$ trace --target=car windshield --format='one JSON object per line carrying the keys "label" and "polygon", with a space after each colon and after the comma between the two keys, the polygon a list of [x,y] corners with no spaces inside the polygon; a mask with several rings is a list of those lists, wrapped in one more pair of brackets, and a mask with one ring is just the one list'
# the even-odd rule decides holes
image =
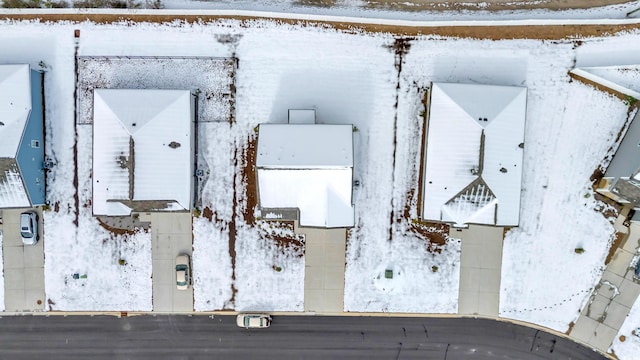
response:
{"label": "car windshield", "polygon": [[[33,234],[28,232],[22,231],[21,234],[22,237],[25,238],[29,238],[33,237]],[[29,229],[24,229],[23,227],[23,230],[27,230]]]}

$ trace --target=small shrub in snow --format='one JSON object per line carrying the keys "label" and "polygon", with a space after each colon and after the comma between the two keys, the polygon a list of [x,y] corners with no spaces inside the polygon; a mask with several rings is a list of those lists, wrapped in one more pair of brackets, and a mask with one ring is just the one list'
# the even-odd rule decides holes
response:
{"label": "small shrub in snow", "polygon": [[73,4],[73,8],[116,8],[127,9],[140,8],[141,4],[134,0],[75,0]]}
{"label": "small shrub in snow", "polygon": [[[56,1],[50,0],[45,0],[43,4],[45,8],[68,8],[70,5],[67,1],[63,0]],[[42,61],[39,63],[43,63]],[[42,67],[45,68],[47,67]]]}
{"label": "small shrub in snow", "polygon": [[437,267],[439,266],[432,266],[431,268],[432,272],[435,272],[433,273],[437,272],[439,268]]}
{"label": "small shrub in snow", "polygon": [[39,0],[3,0],[2,5],[3,8],[41,8],[43,3]]}
{"label": "small shrub in snow", "polygon": [[580,247],[574,249],[575,253],[580,254],[584,253],[585,252],[584,248]]}
{"label": "small shrub in snow", "polygon": [[146,0],[145,3],[145,8],[150,9],[164,9],[164,5],[161,0]]}
{"label": "small shrub in snow", "polygon": [[631,106],[635,104],[635,103],[639,100],[631,96],[627,95],[625,97],[624,103],[627,105]]}

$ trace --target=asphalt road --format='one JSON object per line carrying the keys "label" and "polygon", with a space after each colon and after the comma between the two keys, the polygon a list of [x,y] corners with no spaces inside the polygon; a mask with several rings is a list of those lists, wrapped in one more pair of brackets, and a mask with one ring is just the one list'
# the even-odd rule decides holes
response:
{"label": "asphalt road", "polygon": [[246,330],[236,327],[234,316],[142,316],[120,318],[105,316],[11,316],[0,318],[0,359],[326,359],[526,359],[606,359],[597,353],[570,341],[544,332],[520,326],[491,320],[477,319],[289,316],[275,316],[271,328]]}

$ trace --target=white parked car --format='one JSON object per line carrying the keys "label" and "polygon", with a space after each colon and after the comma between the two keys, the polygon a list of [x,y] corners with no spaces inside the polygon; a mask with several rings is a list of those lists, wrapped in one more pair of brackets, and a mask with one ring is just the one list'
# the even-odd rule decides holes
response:
{"label": "white parked car", "polygon": [[39,217],[35,211],[30,211],[21,213],[20,218],[20,232],[23,244],[26,245],[34,245],[38,242],[39,238],[38,229],[38,223]]}
{"label": "white parked car", "polygon": [[176,272],[176,285],[178,290],[187,290],[190,285],[190,256],[182,254],[176,258],[176,264],[175,268]]}
{"label": "white parked car", "polygon": [[249,329],[250,328],[269,328],[272,319],[270,315],[266,314],[238,314],[236,320],[237,326]]}

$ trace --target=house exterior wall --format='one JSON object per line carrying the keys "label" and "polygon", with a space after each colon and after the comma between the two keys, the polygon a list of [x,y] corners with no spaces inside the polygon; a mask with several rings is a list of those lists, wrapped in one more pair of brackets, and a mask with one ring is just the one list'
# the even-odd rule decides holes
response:
{"label": "house exterior wall", "polygon": [[43,102],[43,78],[44,74],[38,71],[32,70],[30,79],[32,108],[28,117],[17,155],[17,162],[20,169],[25,187],[29,198],[32,205],[41,205],[45,203],[44,155],[44,125]]}

